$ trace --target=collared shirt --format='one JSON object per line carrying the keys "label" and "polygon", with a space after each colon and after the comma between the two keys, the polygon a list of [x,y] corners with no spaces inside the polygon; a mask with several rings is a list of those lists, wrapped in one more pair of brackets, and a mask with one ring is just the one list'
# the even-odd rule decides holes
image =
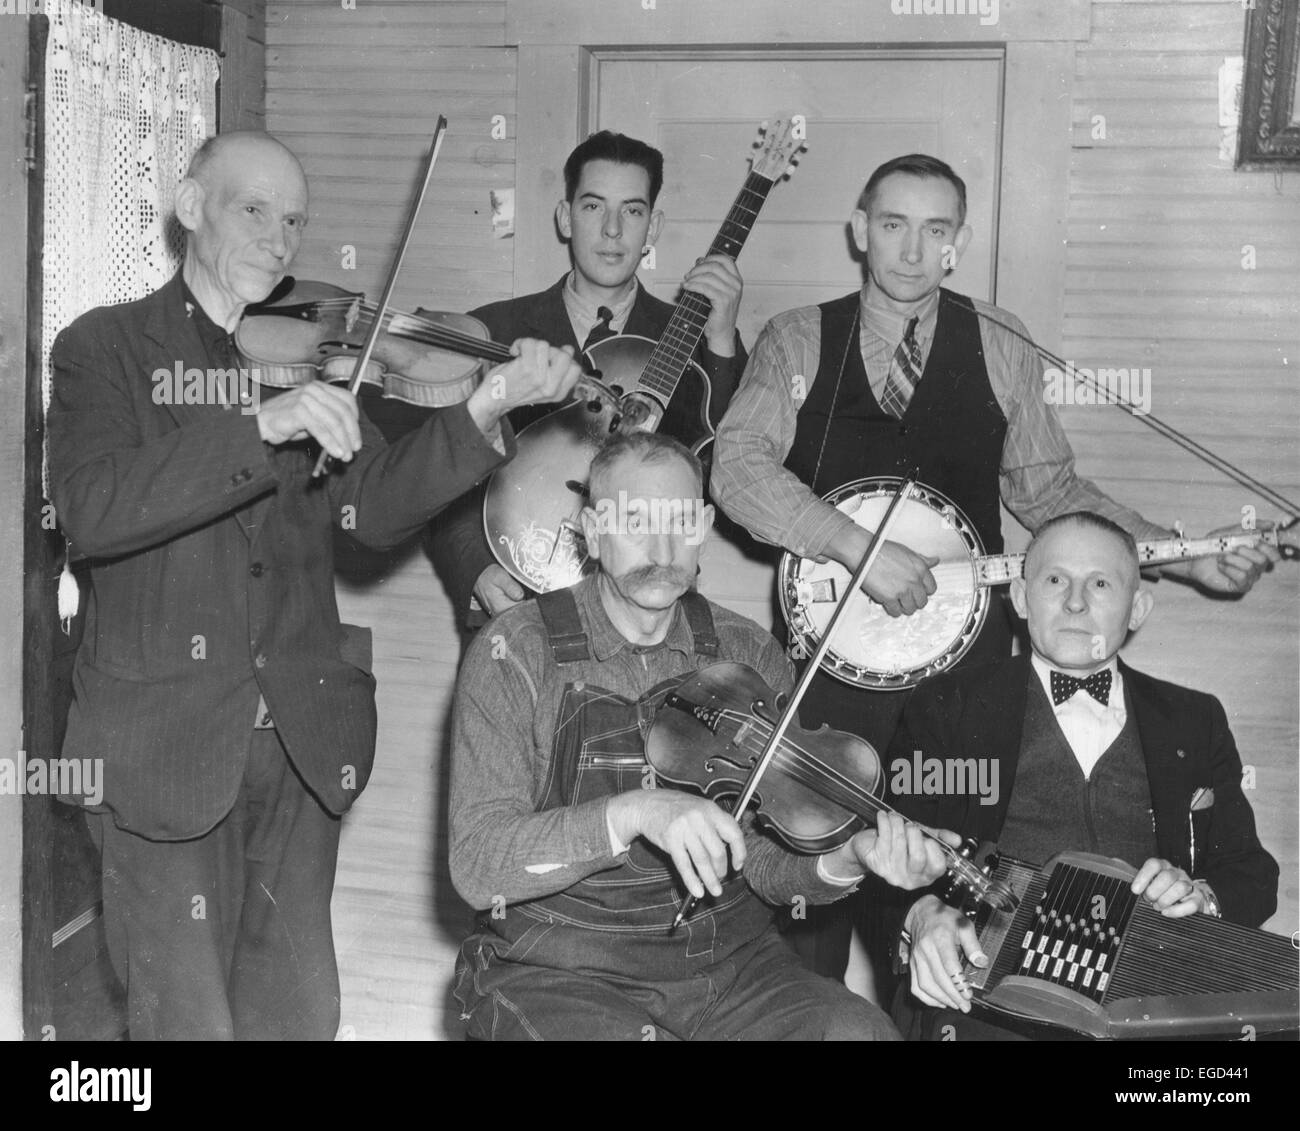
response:
{"label": "collared shirt", "polygon": [[[214,322],[196,298],[186,282],[182,278],[182,296],[189,317],[207,355],[206,359],[214,369],[242,369],[242,362],[232,334]],[[221,400],[221,407],[228,410],[236,406],[227,395],[228,383],[221,381],[208,381],[204,388],[213,388]],[[245,384],[242,378],[238,383],[238,388],[243,391]]]}
{"label": "collared shirt", "polygon": [[610,328],[614,333],[621,333],[635,302],[637,291],[637,281],[635,276],[628,280],[624,294],[614,302],[593,303],[579,294],[576,288],[576,269],[567,276],[563,290],[563,301],[578,343],[585,343],[593,328],[600,320],[598,310],[603,306],[609,308],[612,313]]}
{"label": "collared shirt", "polygon": [[[798,409],[810,392],[820,365],[821,309],[811,306],[780,313],[768,322],[757,340],[740,385],[718,429],[712,477],[712,493],[725,512],[761,540],[785,548],[802,557],[825,558],[834,539],[854,521],[820,499],[783,465],[795,439]],[[972,300],[980,319],[981,341],[992,391],[1008,423],[999,474],[1001,498],[1009,510],[1032,532],[1054,515],[1084,509],[1111,519],[1141,540],[1168,537],[1170,532],[1109,498],[1096,485],[1076,474],[1073,453],[1055,410],[1044,398],[1043,367],[1035,350],[1003,326],[1024,334],[1024,327],[1013,315],[980,300]],[[891,326],[874,306],[863,313],[863,356],[873,391],[879,393],[903,328]],[[935,322],[932,311],[918,326],[924,357],[933,343]]]}
{"label": "collared shirt", "polygon": [[[681,677],[702,665],[684,612],[679,605],[663,643],[641,647],[625,639],[605,613],[594,576],[572,587],[588,642],[591,659],[561,666],[554,662],[536,601],[517,605],[492,621],[471,644],[459,676],[453,710],[450,822],[452,874],[458,889],[473,906],[490,906],[495,895],[514,902],[550,895],[618,862],[606,816],[607,798],[536,812],[551,777],[556,720],[567,683],[580,681],[633,701],[665,679]],[[753,891],[772,904],[784,904],[798,894],[815,904],[844,895],[845,881],[826,876],[817,858],[789,852],[744,818],[749,853],[744,872]],[[774,688],[787,692],[793,682],[790,665],[776,641],[757,624],[722,607],[711,605],[721,658],[750,665]]]}
{"label": "collared shirt", "polygon": [[[1127,717],[1125,705],[1123,678],[1118,669],[1117,659],[1112,657],[1109,663],[1095,670],[1110,670],[1112,675],[1110,694],[1107,704],[1102,704],[1081,687],[1064,703],[1053,705],[1053,713],[1079,764],[1085,778],[1089,779],[1093,769],[1124,727]],[[1031,657],[1031,665],[1042,684],[1050,706],[1052,702],[1050,674],[1054,666],[1034,652]]]}
{"label": "collared shirt", "polygon": [[915,337],[922,358],[921,367],[923,371],[935,333],[939,300],[938,290],[925,298],[908,314],[901,314],[886,306],[878,289],[869,281],[862,291],[860,306],[860,351],[870,387],[877,400],[882,400],[894,354],[905,336],[907,324],[913,316],[918,319]]}

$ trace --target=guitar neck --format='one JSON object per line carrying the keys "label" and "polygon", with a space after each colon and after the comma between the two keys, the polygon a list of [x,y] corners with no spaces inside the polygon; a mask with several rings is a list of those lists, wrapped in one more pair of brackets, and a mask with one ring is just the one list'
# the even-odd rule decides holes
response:
{"label": "guitar neck", "polygon": [[[1198,539],[1172,538],[1137,543],[1139,565],[1144,567],[1216,555],[1244,547],[1254,546],[1262,541],[1275,546],[1279,545],[1276,530],[1260,529],[1228,535]],[[1024,553],[980,556],[975,562],[977,583],[982,586],[1004,584],[1023,575]]]}
{"label": "guitar neck", "polygon": [[[639,380],[639,387],[652,394],[665,404],[670,400],[698,345],[711,309],[709,299],[692,292],[685,292],[675,308],[665,329],[651,355]],[[711,245],[708,254],[723,254],[736,259],[743,246],[774,182],[751,171]]]}

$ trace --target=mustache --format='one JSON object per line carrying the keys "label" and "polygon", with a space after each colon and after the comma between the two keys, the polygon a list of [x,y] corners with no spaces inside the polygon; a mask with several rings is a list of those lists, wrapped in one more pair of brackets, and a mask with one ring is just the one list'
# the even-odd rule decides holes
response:
{"label": "mustache", "polygon": [[642,566],[619,576],[620,583],[631,586],[640,586],[652,584],[667,585],[689,588],[694,583],[695,575],[677,567]]}

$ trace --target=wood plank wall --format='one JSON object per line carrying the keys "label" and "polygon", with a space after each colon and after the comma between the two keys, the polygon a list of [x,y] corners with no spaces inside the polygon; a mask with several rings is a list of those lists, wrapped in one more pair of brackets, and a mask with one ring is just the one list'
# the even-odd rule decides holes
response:
{"label": "wood plank wall", "polygon": [[[1076,52],[1062,357],[1081,365],[1150,368],[1151,412],[1293,499],[1300,499],[1296,398],[1300,350],[1300,175],[1239,172],[1219,156],[1217,72],[1224,57],[1242,53],[1244,19],[1241,5],[1192,0],[1151,3],[1094,0],[1090,38]],[[1244,763],[1257,769],[1251,798],[1264,842],[1282,864],[1278,911],[1268,926],[1290,934],[1297,919],[1297,641],[1300,636],[1300,571],[1285,563],[1240,601],[1215,601],[1169,581],[1155,585],[1156,611],[1124,652],[1127,661],[1165,679],[1212,692],[1223,701]],[[1275,509],[1110,406],[1074,406],[1062,411],[1082,469],[1116,497],[1158,522],[1182,520],[1190,533],[1241,520],[1243,506],[1256,505],[1260,519],[1276,517]],[[1105,138],[1094,138],[1094,115],[1104,115]],[[1255,268],[1243,268],[1253,247]]]}
{"label": "wood plank wall", "polygon": [[[1094,1],[1090,37],[1076,46],[1064,325],[1031,327],[1079,364],[1152,368],[1153,412],[1294,497],[1300,492],[1291,373],[1299,361],[1300,180],[1268,174],[1238,174],[1218,158],[1216,72],[1223,56],[1241,53],[1242,9],[1223,0]],[[398,305],[463,309],[513,293],[513,241],[491,238],[488,191],[514,187],[516,51],[505,46],[505,3],[360,0],[352,11],[336,0],[284,0],[267,6],[267,126],[301,154],[312,184],[312,214],[296,273],[376,294],[398,234],[434,115],[444,112],[452,125],[398,293]],[[344,1035],[364,1038],[460,1037],[448,989],[455,949],[470,920],[446,878],[443,802],[445,722],[458,648],[446,599],[422,554],[410,551],[385,560],[349,563],[339,589],[344,618],[375,627],[380,719],[379,760],[370,786],[345,827],[334,908],[343,984]],[[1272,929],[1291,932],[1296,918],[1297,572],[1286,565],[1241,602],[1214,602],[1167,581],[1157,586],[1158,611],[1125,652],[1130,662],[1165,678],[1213,691],[1226,703],[1244,760],[1258,769],[1253,800],[1265,842],[1283,864],[1281,906]],[[1063,411],[1084,472],[1155,520],[1182,520],[1190,532],[1233,521],[1253,498],[1111,408],[1078,406]],[[1245,244],[1256,247],[1257,269],[1241,269]],[[1093,139],[1093,114],[1106,115],[1106,139]],[[490,136],[496,113],[508,123],[504,141]]]}
{"label": "wood plank wall", "polygon": [[221,31],[222,75],[219,100],[220,131],[225,132],[237,129],[264,129],[266,76],[265,41],[266,0],[223,0]]}
{"label": "wood plank wall", "polygon": [[[513,293],[513,240],[492,237],[489,191],[514,187],[515,51],[505,47],[505,3],[359,1],[353,11],[329,2],[270,3],[267,14],[267,127],[300,155],[311,183],[311,217],[294,272],[379,296],[438,113],[449,118],[449,129],[394,298],[397,307],[466,310]],[[446,867],[444,730],[459,651],[449,604],[423,553],[412,548],[386,559],[349,557],[338,591],[343,619],[374,626],[380,721],[378,757],[374,777],[344,828],[334,906],[343,993],[343,1036],[360,1038],[458,1039],[463,1035],[448,993],[455,951],[473,920],[451,887]],[[504,120],[505,137],[492,138],[495,115]],[[356,268],[342,266],[351,248]]]}

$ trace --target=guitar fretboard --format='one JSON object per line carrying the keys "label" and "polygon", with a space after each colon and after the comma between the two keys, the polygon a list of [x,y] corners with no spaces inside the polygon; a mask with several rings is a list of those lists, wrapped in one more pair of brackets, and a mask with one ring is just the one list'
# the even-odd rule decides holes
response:
{"label": "guitar fretboard", "polygon": [[[1237,548],[1255,545],[1262,541],[1277,545],[1275,532],[1267,530],[1258,530],[1202,539],[1173,538],[1141,542],[1137,544],[1139,564],[1143,566],[1168,563],[1220,554]],[[1023,575],[1024,553],[983,556],[975,561],[978,584],[985,586],[1004,584]]]}
{"label": "guitar fretboard", "polygon": [[[665,403],[670,400],[700,340],[711,309],[708,298],[686,291],[676,306],[666,328],[651,355],[640,378],[639,385]],[[738,256],[774,182],[751,171],[709,249],[709,254],[721,253],[734,258]]]}

